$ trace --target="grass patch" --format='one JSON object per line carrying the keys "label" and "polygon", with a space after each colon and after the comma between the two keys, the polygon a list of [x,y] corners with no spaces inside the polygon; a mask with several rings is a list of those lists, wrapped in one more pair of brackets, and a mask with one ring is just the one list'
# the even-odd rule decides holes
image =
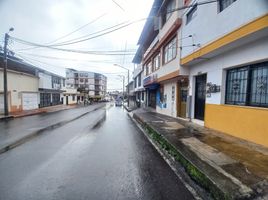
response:
{"label": "grass patch", "polygon": [[226,200],[233,199],[228,195],[224,194],[210,179],[205,175],[194,165],[190,162],[171,144],[161,135],[159,134],[147,124],[142,123],[144,129],[149,136],[151,138],[156,142],[158,146],[159,146],[163,149],[171,156],[177,161],[181,163],[185,170],[192,179],[198,184],[209,192],[214,199],[219,200]]}

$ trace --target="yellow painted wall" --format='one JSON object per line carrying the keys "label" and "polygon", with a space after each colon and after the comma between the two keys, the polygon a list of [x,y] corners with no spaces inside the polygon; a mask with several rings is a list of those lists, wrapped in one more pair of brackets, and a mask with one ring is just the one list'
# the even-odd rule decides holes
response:
{"label": "yellow painted wall", "polygon": [[227,133],[233,136],[241,138],[268,147],[268,108],[260,108],[239,106],[225,105],[206,104],[205,113],[205,126],[219,131]]}

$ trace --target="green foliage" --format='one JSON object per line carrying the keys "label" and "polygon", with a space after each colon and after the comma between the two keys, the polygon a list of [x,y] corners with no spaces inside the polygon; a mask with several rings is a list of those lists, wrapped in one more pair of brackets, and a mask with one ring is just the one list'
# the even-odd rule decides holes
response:
{"label": "green foliage", "polygon": [[221,200],[227,200],[231,199],[228,195],[224,194],[215,184],[194,165],[190,162],[171,144],[161,135],[158,133],[148,125],[144,123],[143,127],[150,138],[151,138],[163,149],[171,156],[183,166],[190,177],[198,184],[205,189],[211,194],[214,199]]}

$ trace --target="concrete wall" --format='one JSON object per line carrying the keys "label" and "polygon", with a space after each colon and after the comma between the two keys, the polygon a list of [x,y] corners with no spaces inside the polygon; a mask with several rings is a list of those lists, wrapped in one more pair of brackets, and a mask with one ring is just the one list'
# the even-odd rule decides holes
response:
{"label": "concrete wall", "polygon": [[215,57],[209,60],[190,66],[190,86],[189,94],[192,95],[192,111],[191,116],[194,117],[195,77],[199,74],[207,74],[207,81],[221,86],[221,91],[217,93],[211,93],[210,97],[206,96],[205,117],[205,126],[214,129],[227,133],[231,135],[263,145],[268,146],[267,136],[268,130],[268,126],[267,122],[268,116],[268,108],[257,108],[245,106],[224,105],[225,101],[226,70],[235,67],[243,66],[252,63],[256,63],[266,61],[268,60],[268,37],[265,37],[232,50],[224,54]]}
{"label": "concrete wall", "polygon": [[39,88],[52,89],[52,76],[41,72],[39,72]]}
{"label": "concrete wall", "polygon": [[[186,25],[186,14],[184,15],[183,22],[183,29],[181,39],[182,37],[182,46],[186,46],[194,44],[200,44],[201,47],[221,37],[247,23],[263,15],[267,14],[268,10],[268,5],[267,0],[238,0],[225,9],[221,12],[219,12],[219,6],[217,2],[212,3],[198,6],[197,11],[197,15]],[[182,58],[190,54],[199,47],[183,47],[182,50]],[[193,35],[193,38],[186,38],[190,35]],[[195,2],[202,2],[203,0],[192,1]]]}
{"label": "concrete wall", "polygon": [[[163,114],[175,117],[177,116],[177,106],[176,102],[177,94],[177,82],[175,81],[170,81],[163,84],[164,90],[164,97],[166,94],[166,108],[162,108],[158,105],[157,104],[156,111],[158,112],[162,114]],[[174,99],[172,99],[172,87],[174,87],[174,91],[175,91],[174,95]]]}
{"label": "concrete wall", "polygon": [[[33,76],[21,73],[10,71],[8,71],[7,76],[7,80],[9,96],[9,111],[12,112],[17,111],[21,111],[22,109],[22,93],[25,92],[32,92],[37,93],[38,91],[38,81],[39,81],[38,77]],[[1,78],[0,85],[0,92],[2,93],[4,89],[3,88],[3,79]],[[0,77],[2,77],[3,77],[3,72],[4,71],[0,70]]]}

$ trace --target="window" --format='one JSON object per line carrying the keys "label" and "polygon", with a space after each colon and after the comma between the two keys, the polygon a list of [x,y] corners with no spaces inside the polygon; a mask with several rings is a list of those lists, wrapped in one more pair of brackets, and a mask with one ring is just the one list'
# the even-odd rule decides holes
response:
{"label": "window", "polygon": [[170,61],[176,57],[176,46],[177,48],[176,41],[176,37],[174,37],[164,48],[164,62],[162,63],[166,63]]}
{"label": "window", "polygon": [[229,70],[227,72],[227,77],[226,84],[227,82],[226,93],[226,104],[243,105],[255,106],[264,107],[268,107],[268,62],[267,62],[257,64]]}
{"label": "window", "polygon": [[172,10],[174,10],[176,5],[175,2],[176,4],[175,0],[169,0],[169,1],[163,10],[162,19],[162,27],[163,27],[167,20],[171,17],[172,13]]}
{"label": "window", "polygon": [[138,87],[142,86],[141,85],[141,74],[139,74],[138,77]]}
{"label": "window", "polygon": [[186,24],[188,24],[197,14],[197,4],[195,4],[192,8],[186,15]]}
{"label": "window", "polygon": [[156,70],[160,68],[160,54],[158,54],[155,58],[154,56],[153,63],[154,70]]}
{"label": "window", "polygon": [[220,13],[222,11],[230,5],[236,1],[237,0],[219,0],[219,5]]}

